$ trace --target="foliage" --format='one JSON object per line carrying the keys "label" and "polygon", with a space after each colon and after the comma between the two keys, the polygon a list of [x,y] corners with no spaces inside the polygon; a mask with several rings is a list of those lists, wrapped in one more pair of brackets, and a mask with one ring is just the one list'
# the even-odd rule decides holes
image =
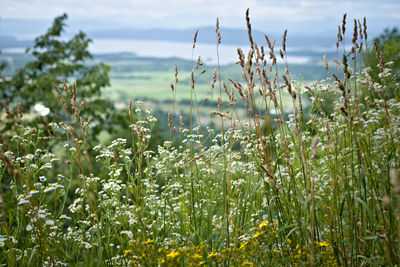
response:
{"label": "foliage", "polygon": [[[373,82],[382,83],[383,80],[387,80],[388,75],[383,71],[383,67],[386,66],[390,67],[390,72],[398,76],[400,75],[400,33],[397,27],[391,29],[387,28],[380,36],[375,38],[374,41],[375,46],[371,46],[367,51],[366,56],[366,62],[369,69],[368,73],[372,78]],[[398,87],[389,87],[385,92],[385,98],[388,99],[398,97],[400,96]]]}
{"label": "foliage", "polygon": [[[399,74],[400,68],[400,34],[398,28],[395,27],[391,29],[386,28],[382,34],[374,39],[374,40],[382,51],[383,55],[384,62],[393,62],[392,70],[395,74]],[[372,54],[369,60],[373,60],[369,64],[370,68],[374,64],[375,70],[379,63],[378,59],[376,57],[376,52],[375,54],[375,58]]]}
{"label": "foliage", "polygon": [[33,107],[38,104],[42,104],[42,109],[47,108],[54,114],[59,115],[63,112],[63,108],[58,100],[56,92],[52,85],[62,86],[61,79],[68,81],[74,81],[79,91],[76,100],[78,104],[84,103],[85,108],[81,111],[88,116],[92,116],[95,127],[92,128],[92,138],[95,138],[98,133],[103,130],[110,131],[108,122],[118,116],[112,104],[106,101],[101,98],[101,89],[109,85],[108,71],[110,70],[109,66],[102,63],[87,66],[86,61],[92,57],[88,50],[88,46],[91,40],[81,31],[69,40],[65,40],[62,36],[66,23],[67,15],[65,14],[56,18],[51,26],[45,34],[36,38],[32,49],[27,48],[27,52],[32,55],[33,60],[25,64],[23,68],[17,69],[11,79],[5,83],[1,83],[2,88],[1,93],[1,99],[11,107],[16,107],[17,103],[21,103],[22,112],[34,112]]}

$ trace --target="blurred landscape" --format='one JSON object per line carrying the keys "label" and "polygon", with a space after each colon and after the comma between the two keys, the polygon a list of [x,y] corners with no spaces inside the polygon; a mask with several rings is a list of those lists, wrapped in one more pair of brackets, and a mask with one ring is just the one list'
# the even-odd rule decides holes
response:
{"label": "blurred landscape", "polygon": [[[222,39],[217,60],[215,27],[204,25],[214,23],[216,17],[207,16],[200,24],[194,24],[198,14],[194,15],[193,20],[185,20],[185,14],[178,18],[155,17],[151,20],[147,19],[140,20],[141,15],[131,11],[138,16],[136,20],[128,20],[129,14],[122,12],[120,18],[110,13],[109,18],[103,20],[93,14],[91,19],[75,15],[68,23],[62,38],[68,39],[81,30],[92,40],[88,48],[93,57],[87,64],[103,62],[111,67],[109,74],[112,85],[103,90],[103,97],[115,102],[118,107],[127,107],[127,99],[145,99],[161,108],[172,99],[170,85],[174,78],[174,63],[178,64],[179,82],[176,98],[177,102],[186,103],[190,97],[189,89],[191,68],[200,56],[206,72],[196,78],[196,89],[199,99],[211,98],[210,80],[218,62],[221,66],[222,81],[228,79],[241,80],[240,68],[236,63],[238,59],[237,48],[241,47],[246,55],[248,51],[249,40],[244,18],[240,19],[236,16],[219,13],[227,22],[227,27],[222,23],[220,31]],[[252,33],[255,42],[266,47],[265,35],[276,41],[275,50],[281,49],[283,31],[288,28],[287,43],[287,58],[292,79],[304,85],[326,78],[327,74],[323,67],[322,59],[324,54],[330,62],[341,59],[341,52],[335,48],[337,29],[340,20],[331,14],[324,17],[315,17],[307,19],[298,17],[294,18],[288,13],[277,20],[267,17],[256,17],[257,23]],[[4,71],[5,76],[11,76],[16,68],[23,67],[30,59],[28,54],[24,54],[25,49],[32,46],[34,38],[46,32],[51,23],[50,18],[38,18],[38,6],[29,17],[14,14],[13,18],[4,14],[0,22],[0,61],[7,62],[8,66]],[[378,16],[372,14],[368,19],[369,24],[368,29],[370,36],[377,36],[386,27],[399,24],[399,19],[394,16],[388,17],[383,20]],[[196,30],[199,30],[196,47],[192,52],[193,37]],[[284,63],[278,56],[278,65],[281,70],[286,69]],[[351,35],[348,34],[345,41],[351,46]],[[84,5],[77,7],[73,12],[83,11]],[[295,12],[301,12],[305,7],[300,4]],[[382,9],[388,9],[390,4],[395,5],[389,1]],[[335,6],[336,14],[343,7]],[[289,11],[290,2],[283,4]],[[316,9],[324,6],[314,3]],[[185,24],[175,24],[179,21],[185,21]],[[162,10],[162,4],[155,9]],[[285,18],[285,23],[279,22]],[[156,21],[168,22],[167,24]],[[354,8],[360,5],[354,4]],[[169,104],[166,111],[170,109]]]}
{"label": "blurred landscape", "polygon": [[[192,66],[200,57],[203,64],[202,68],[204,72],[196,78],[196,90],[198,99],[212,98],[210,83],[214,71],[217,67],[217,61],[215,27],[201,27],[199,31],[196,47],[192,56],[193,36],[196,28],[186,30],[172,29],[154,29],[144,30],[126,29],[94,30],[87,33],[93,41],[89,46],[89,50],[93,55],[94,59],[87,61],[87,65],[102,62],[110,66],[111,70],[109,74],[111,85],[103,91],[103,96],[112,101],[120,108],[127,107],[127,99],[144,99],[150,105],[161,109],[166,112],[171,108],[172,95],[170,85],[174,79],[175,63],[178,67],[179,77],[176,99],[182,109],[187,110],[187,106],[190,96],[190,74]],[[335,41],[334,35],[322,39],[320,35],[309,35],[307,39],[300,35],[288,36],[288,56],[289,68],[293,79],[305,84],[325,78],[326,72],[323,68],[322,59],[325,54],[330,61],[336,59],[338,53],[334,45]],[[33,45],[31,34],[45,28],[42,21],[10,20],[0,21],[0,51],[0,60],[8,64],[4,72],[5,76],[12,76],[16,68],[21,68],[32,58],[29,54],[25,54],[25,49]],[[246,29],[221,28],[222,42],[219,51],[219,60],[221,67],[222,80],[229,78],[236,80],[241,80],[240,67],[236,63],[238,59],[237,48],[242,47],[247,54],[248,35]],[[255,42],[266,45],[265,34],[260,31],[255,30],[253,34]],[[269,38],[276,41],[276,50],[279,50],[282,40],[281,33],[275,32]],[[23,25],[36,25],[36,28],[23,31]],[[284,62],[279,59],[278,65],[281,70],[285,69]],[[64,38],[68,37],[69,29]],[[16,35],[2,35],[12,33]]]}

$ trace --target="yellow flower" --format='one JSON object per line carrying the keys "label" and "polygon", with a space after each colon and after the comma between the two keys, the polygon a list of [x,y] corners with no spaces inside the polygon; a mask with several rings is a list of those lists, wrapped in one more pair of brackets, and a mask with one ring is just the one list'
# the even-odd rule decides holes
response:
{"label": "yellow flower", "polygon": [[242,243],[239,248],[239,250],[245,249],[244,248],[247,244],[249,242],[244,242],[246,243]]}
{"label": "yellow flower", "polygon": [[214,257],[217,257],[218,255],[219,254],[213,251],[208,255],[208,257],[206,258],[210,259]]}
{"label": "yellow flower", "polygon": [[257,231],[254,235],[253,237],[256,238],[260,236],[261,234],[261,233]]}
{"label": "yellow flower", "polygon": [[124,256],[125,256],[131,252],[131,251],[129,248],[128,250],[124,250]]}
{"label": "yellow flower", "polygon": [[323,241],[324,242],[320,242],[318,243],[320,247],[328,247],[329,245],[327,242]]}
{"label": "yellow flower", "polygon": [[264,221],[259,224],[259,229],[263,229],[261,228],[266,227],[268,226],[268,222],[264,222]]}
{"label": "yellow flower", "polygon": [[280,253],[280,250],[275,248],[273,250],[274,253]]}
{"label": "yellow flower", "polygon": [[144,242],[145,246],[147,244],[153,243],[154,241],[155,240],[151,240],[149,237],[147,240],[147,241]]}
{"label": "yellow flower", "polygon": [[173,251],[168,254],[167,253],[167,257],[174,258],[178,256],[179,256],[179,252],[174,250],[175,251]]}
{"label": "yellow flower", "polygon": [[198,260],[202,259],[202,256],[200,254],[196,253],[192,256],[193,261],[194,260]]}
{"label": "yellow flower", "polygon": [[251,266],[251,267],[255,265],[251,262],[246,260],[246,261],[241,264],[244,266]]}

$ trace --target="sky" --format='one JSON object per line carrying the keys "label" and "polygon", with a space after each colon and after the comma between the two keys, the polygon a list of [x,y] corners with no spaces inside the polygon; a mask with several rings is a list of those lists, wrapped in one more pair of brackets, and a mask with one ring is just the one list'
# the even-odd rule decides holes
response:
{"label": "sky", "polygon": [[[207,26],[215,27],[216,18],[220,20],[220,27],[246,29],[245,12],[249,7],[252,28],[270,36],[281,36],[285,29],[288,29],[288,41],[295,39],[308,39],[315,47],[307,46],[307,49],[320,49],[319,45],[313,42],[327,36],[333,38],[332,45],[328,48],[333,50],[337,31],[337,25],[341,25],[343,14],[347,12],[348,28],[352,32],[353,18],[360,19],[367,18],[368,32],[369,36],[376,37],[386,28],[396,26],[400,28],[400,0],[61,0],[0,0],[0,36],[13,36],[21,40],[30,40],[46,31],[55,17],[64,13],[68,15],[66,36],[73,36],[79,29],[89,34],[98,31],[133,28],[140,29],[152,29],[156,28],[173,29],[188,29],[194,32],[196,28]],[[191,45],[181,46],[175,43],[148,42],[139,40],[103,40],[94,38],[94,42],[90,46],[91,53],[134,52],[142,56],[154,56],[167,57],[185,54],[191,58]],[[214,46],[210,49],[204,44],[201,55],[208,57],[212,61],[215,55]],[[235,54],[236,47],[225,46],[230,55]],[[183,47],[190,49],[183,54]],[[232,56],[227,56],[227,61],[232,60]]]}
{"label": "sky", "polygon": [[298,31],[324,31],[323,25],[335,25],[339,24],[344,13],[348,13],[348,17],[362,19],[365,15],[368,21],[373,23],[372,28],[376,27],[381,28],[400,24],[400,1],[394,0],[262,0],[125,0],[0,0],[0,18],[5,19],[19,18],[26,19],[51,20],[55,17],[65,12],[69,15],[71,21],[85,22],[86,27],[92,27],[96,28],[97,22],[107,23],[109,27],[162,28],[177,28],[182,29],[205,26],[215,25],[215,21],[218,16],[222,27],[238,28],[245,26],[245,11],[249,7],[253,26],[257,29],[276,27],[290,27]]}

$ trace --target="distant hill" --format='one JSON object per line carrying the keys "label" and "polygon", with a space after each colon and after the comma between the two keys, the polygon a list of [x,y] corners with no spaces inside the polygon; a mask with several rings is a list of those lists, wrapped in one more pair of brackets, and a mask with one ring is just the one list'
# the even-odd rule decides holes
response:
{"label": "distant hill", "polygon": [[[182,30],[178,29],[150,29],[144,30],[132,28],[120,28],[122,29],[105,30],[89,31],[88,34],[91,38],[98,39],[124,39],[147,40],[171,41],[180,42],[193,42],[193,37],[196,29],[186,29]],[[315,47],[319,46],[323,47],[332,46],[335,42],[335,36],[329,36],[313,35],[311,34],[306,36],[302,35],[293,35],[289,32],[287,42],[292,46],[306,47],[311,45]],[[222,40],[223,44],[236,45],[244,45],[248,44],[248,34],[247,29],[221,28]],[[216,35],[214,27],[200,27],[197,41],[200,43],[216,44]],[[277,40],[277,46],[281,45],[282,36],[275,33],[265,33],[253,29],[252,34],[254,41],[260,44],[265,44],[265,34],[267,34],[271,41],[273,40]]]}
{"label": "distant hill", "polygon": [[19,40],[16,38],[12,36],[0,36],[0,51],[1,49],[14,48],[26,48],[32,46],[33,42],[32,41],[24,40]]}
{"label": "distant hill", "polygon": [[[190,43],[193,41],[193,36],[196,28],[178,29],[167,29],[168,25],[161,25],[151,29],[145,29],[135,28],[125,23],[113,21],[104,21],[88,19],[72,19],[68,20],[65,36],[69,37],[81,30],[86,33],[90,38],[97,39],[153,40],[160,41],[172,41]],[[265,44],[264,34],[268,34],[269,39],[277,41],[277,46],[280,46],[284,28],[289,28],[287,40],[288,46],[300,48],[304,48],[333,47],[336,41],[336,36],[337,24],[341,23],[340,17],[336,20],[325,19],[317,23],[311,21],[307,21],[300,23],[292,23],[272,22],[267,25],[253,25],[253,39],[259,44]],[[43,33],[51,26],[52,19],[32,19],[8,18],[0,17],[0,48],[10,47],[10,43],[19,47],[27,46],[20,40],[31,40]],[[221,31],[222,39],[222,43],[229,45],[247,45],[248,41],[247,30],[244,23],[242,28],[224,28],[222,23]],[[368,30],[371,37],[380,34],[385,27],[398,25],[398,19],[389,18],[383,22],[375,18],[368,18]],[[212,26],[198,28],[199,32],[198,43],[216,44],[215,28]],[[352,38],[351,30],[347,37]]]}

